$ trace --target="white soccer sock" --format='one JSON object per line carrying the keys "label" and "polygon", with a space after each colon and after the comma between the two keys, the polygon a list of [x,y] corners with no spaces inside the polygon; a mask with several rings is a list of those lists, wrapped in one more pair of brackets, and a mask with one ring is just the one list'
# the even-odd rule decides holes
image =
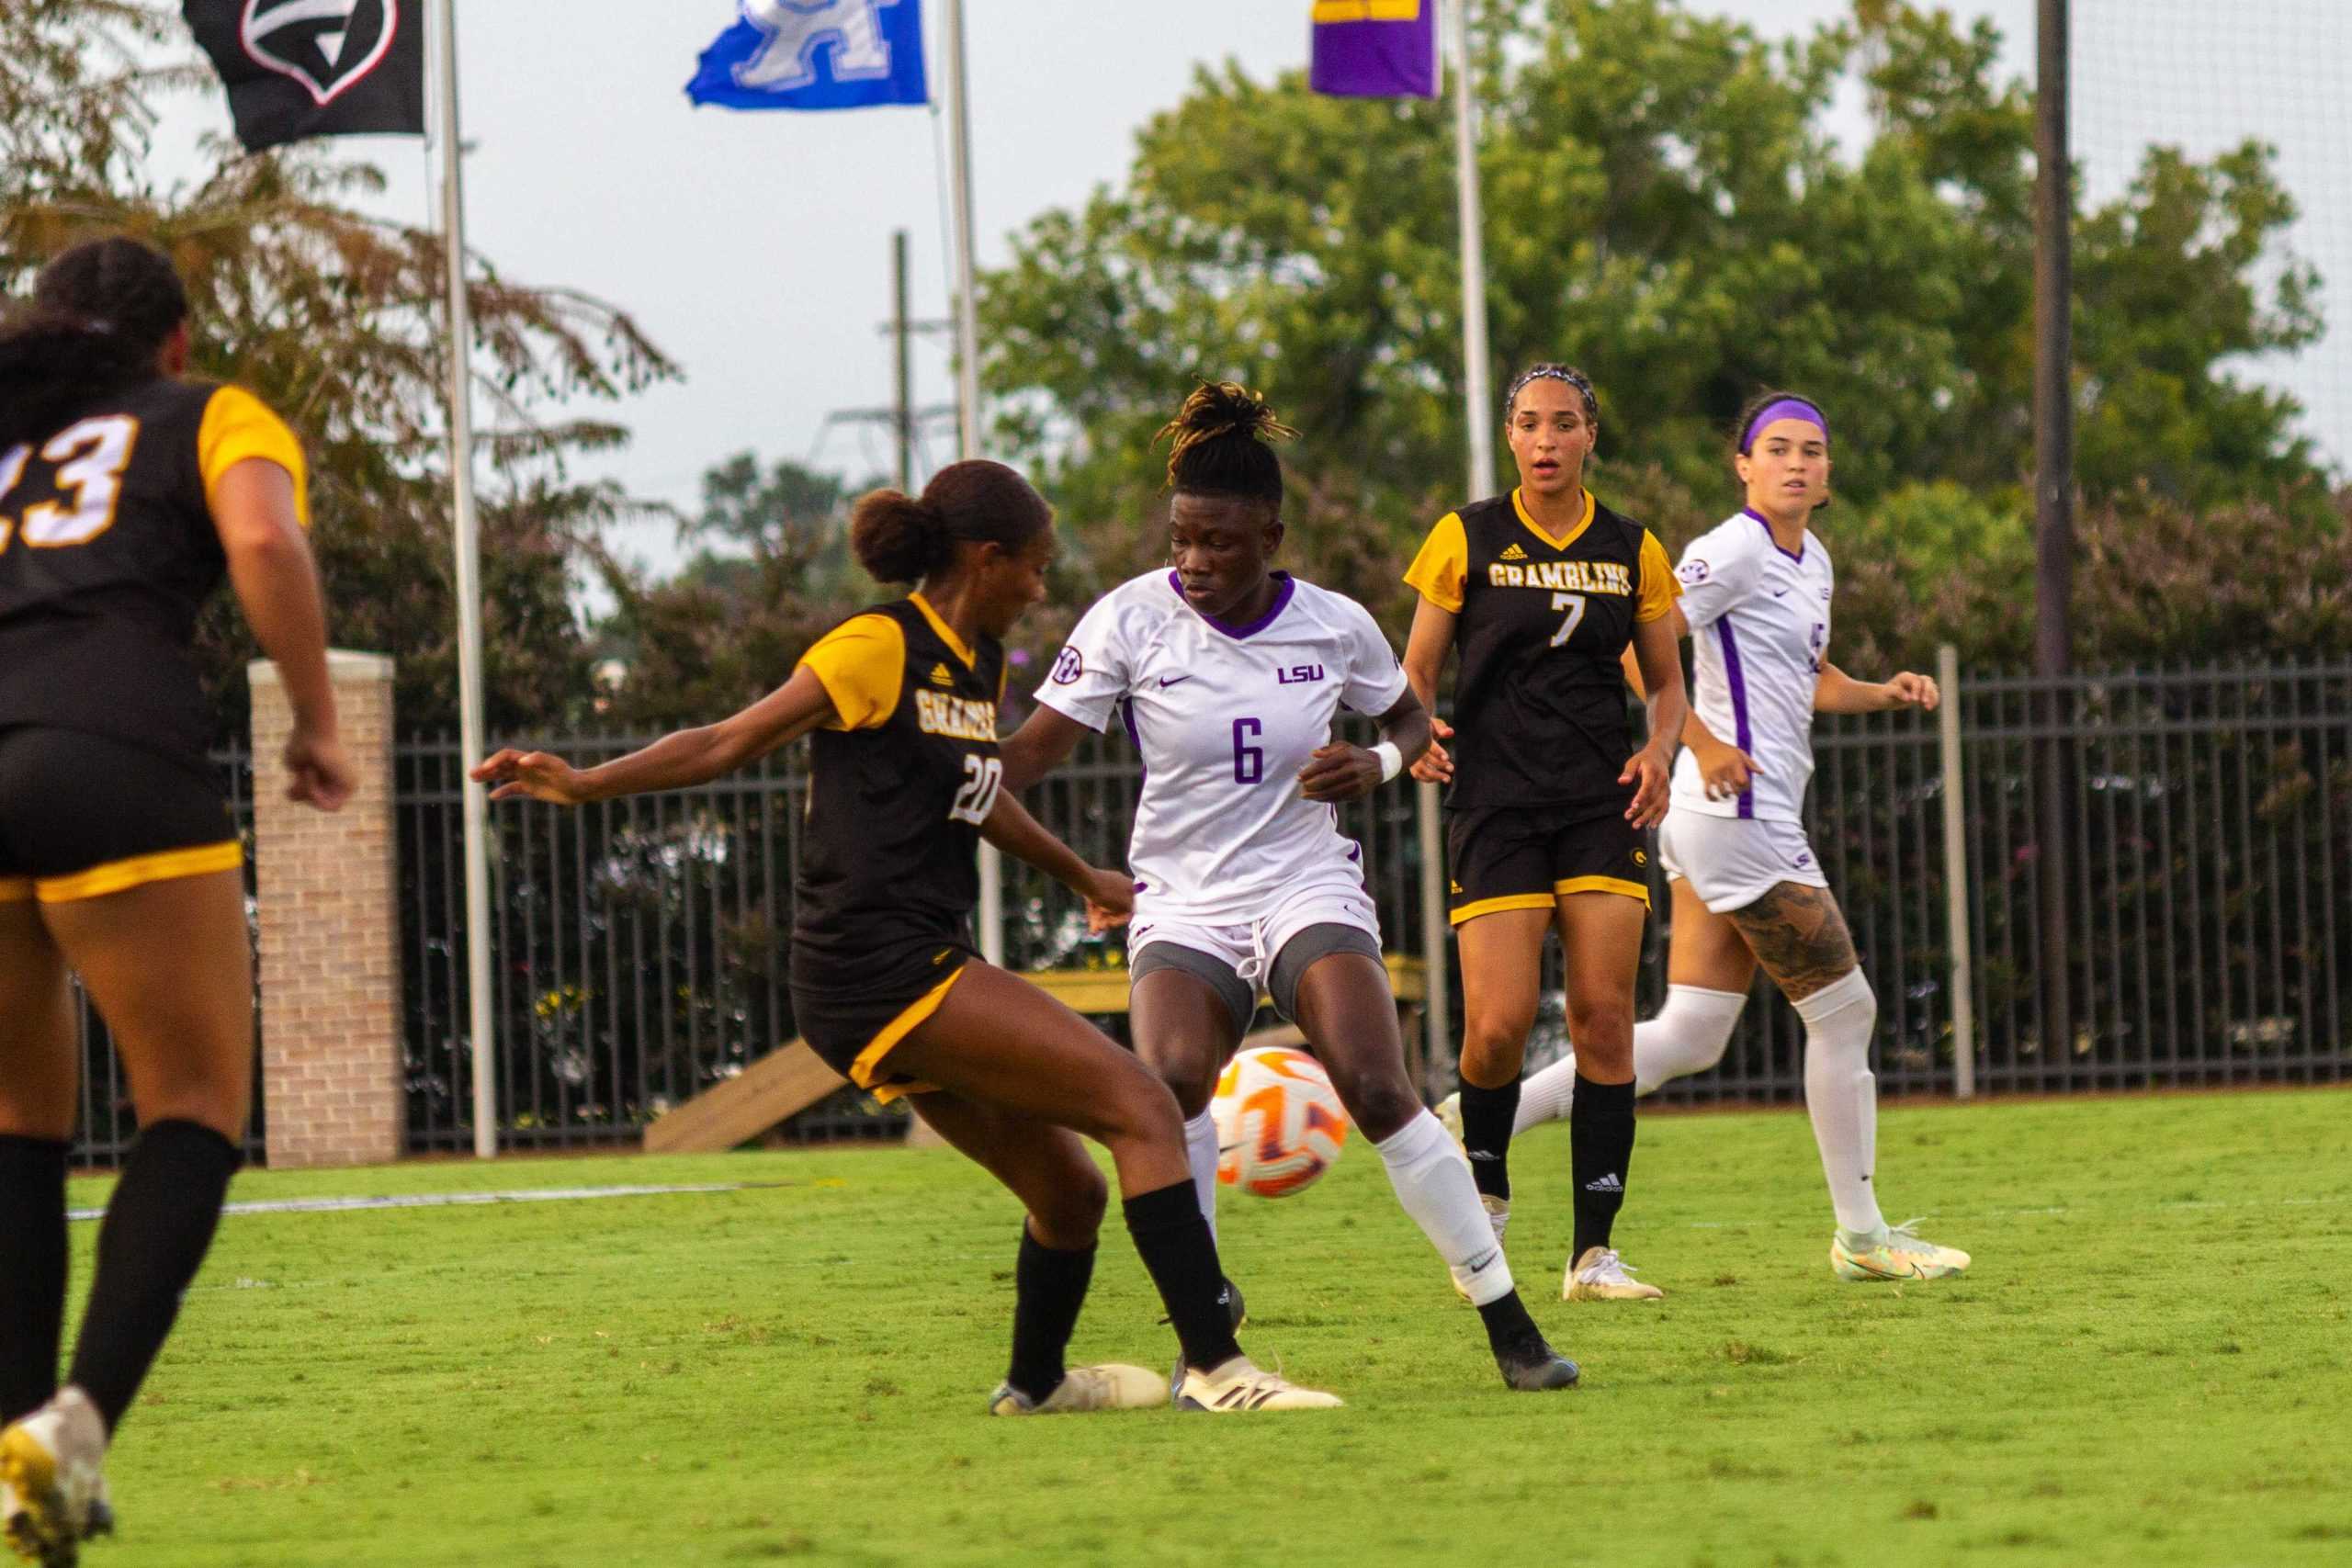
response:
{"label": "white soccer sock", "polygon": [[1637,1024],[1633,1033],[1636,1095],[1647,1095],[1670,1079],[1706,1071],[1718,1064],[1726,1049],[1747,999],[1747,995],[1682,985],[1669,985],[1663,1010],[1654,1018]]}
{"label": "white soccer sock", "polygon": [[[1720,1061],[1745,1005],[1747,995],[1679,985],[1669,987],[1664,1007],[1656,1017],[1634,1025],[1634,1041],[1636,1094],[1647,1095],[1669,1079],[1706,1070]],[[1577,1066],[1573,1052],[1522,1081],[1521,1103],[1514,1122],[1514,1137],[1543,1122],[1566,1118],[1572,1103]]]}
{"label": "white soccer sock", "polygon": [[1860,968],[1793,1005],[1806,1031],[1804,1077],[1808,1111],[1840,1228],[1856,1235],[1874,1234],[1884,1224],[1871,1184],[1875,1156],[1875,1081],[1867,1057],[1875,1022],[1875,998]]}
{"label": "white soccer sock", "polygon": [[1445,1260],[1455,1281],[1476,1305],[1487,1305],[1513,1291],[1514,1281],[1481,1202],[1466,1160],[1436,1117],[1424,1109],[1391,1137],[1375,1145],[1400,1202]]}
{"label": "white soccer sock", "polygon": [[1187,1154],[1199,1207],[1209,1226],[1213,1243],[1216,1239],[1217,1174],[1220,1156],[1218,1134],[1211,1111],[1207,1110],[1184,1123]]}
{"label": "white soccer sock", "polygon": [[1513,1138],[1540,1124],[1566,1118],[1573,1099],[1577,1061],[1572,1050],[1549,1066],[1522,1079],[1520,1100],[1513,1122]]}

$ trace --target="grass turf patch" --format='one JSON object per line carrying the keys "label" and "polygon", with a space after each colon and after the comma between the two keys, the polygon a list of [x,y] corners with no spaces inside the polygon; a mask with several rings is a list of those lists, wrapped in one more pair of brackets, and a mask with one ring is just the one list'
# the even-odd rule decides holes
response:
{"label": "grass turf patch", "polygon": [[[1570,1553],[1616,1564],[2343,1562],[2352,1548],[2352,1459],[2337,1435],[2352,1393],[2352,1179],[2342,1090],[1901,1108],[1883,1115],[1879,1168],[1890,1214],[1976,1257],[1963,1280],[1902,1286],[1839,1284],[1827,1272],[1828,1208],[1806,1121],[1796,1112],[1658,1115],[1645,1120],[1617,1242],[1664,1303],[1566,1306],[1557,1291],[1569,1230],[1565,1128],[1541,1129],[1516,1148],[1511,1258],[1531,1308],[1586,1375],[1574,1393],[1518,1396],[1501,1388],[1478,1328],[1360,1140],[1317,1190],[1282,1201],[1226,1198],[1224,1251],[1254,1314],[1242,1339],[1261,1361],[1348,1396],[1346,1410],[1227,1420],[1168,1412],[1008,1422],[981,1413],[1007,1358],[1018,1209],[977,1169],[950,1153],[863,1149],[702,1157],[525,1160],[240,1177],[232,1200],[655,1183],[765,1182],[741,1191],[517,1205],[229,1217],[109,1467],[124,1533],[87,1553],[92,1565],[972,1563],[1023,1559],[1102,1563],[1550,1562]],[[1114,1210],[1073,1359],[1168,1363],[1174,1345]],[[76,1226],[76,1280],[86,1281],[95,1225]]]}

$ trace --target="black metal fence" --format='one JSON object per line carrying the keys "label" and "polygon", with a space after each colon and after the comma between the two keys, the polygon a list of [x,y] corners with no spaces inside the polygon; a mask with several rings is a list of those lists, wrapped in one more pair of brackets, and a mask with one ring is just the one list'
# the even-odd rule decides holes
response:
{"label": "black metal fence", "polygon": [[[74,1157],[78,1166],[117,1165],[137,1134],[129,1085],[107,1029],[76,981],[74,991],[79,1023],[82,1065],[79,1123],[75,1134]],[[251,755],[242,748],[212,753],[244,849],[248,924],[257,943],[257,930],[254,926],[254,824]],[[245,1145],[247,1157],[257,1161],[262,1156],[266,1111],[257,1095]],[[255,996],[255,1083],[259,1082],[259,996]]]}
{"label": "black metal fence", "polygon": [[[1969,682],[1959,696],[1977,1088],[1988,1094],[2346,1078],[2352,1060],[2352,663],[2289,663]],[[644,1123],[794,1037],[785,964],[805,783],[793,760],[774,760],[702,789],[566,809],[508,804],[492,808],[492,952],[501,1145],[519,1148],[633,1144]],[[1888,1094],[1951,1093],[1955,1067],[1940,745],[1932,719],[1906,713],[1823,721],[1808,825],[1880,999],[1877,1073]],[[472,1080],[466,1004],[458,745],[447,736],[405,740],[395,753],[411,1149],[427,1153],[472,1147]],[[1039,818],[1096,863],[1118,863],[1140,782],[1124,740],[1091,741],[1028,802]],[[1802,1097],[1802,1032],[1792,1012],[1762,979],[1720,1068],[1662,1089],[1667,1100],[1792,1100]],[[1392,952],[1422,951],[1414,794],[1395,786],[1348,810]],[[2035,770],[2054,749],[2073,809],[2066,850],[2072,1028],[2056,1030],[2043,1015]],[[1017,967],[1119,967],[1121,939],[1089,939],[1076,898],[1025,866],[1005,866],[1007,959]],[[132,1128],[127,1093],[102,1028],[89,1021],[81,1158],[109,1163]],[[791,1123],[794,1138],[894,1137],[906,1118],[845,1092]],[[1658,1004],[1670,924],[1662,884],[1641,987],[1645,1012]],[[644,739],[609,736],[538,741],[584,764],[626,752]],[[250,840],[249,760],[220,757]],[[1537,1058],[1560,1046],[1555,996],[1534,1047]]]}
{"label": "black metal fence", "polygon": [[[2043,1092],[2239,1083],[2342,1081],[2352,1069],[2352,662],[2284,663],[2102,673],[2054,682],[2009,677],[1969,682],[1959,695],[1979,1092]],[[1942,757],[1933,723],[1907,714],[1823,721],[1808,826],[1880,1000],[1877,1076],[1888,1093],[1951,1093],[1954,1077],[1950,928],[1941,838]],[[1792,1100],[1802,1098],[1802,1026],[1761,980],[1721,1068],[1661,1089],[1668,1100]],[[2052,1028],[2041,985],[2037,771],[2054,750],[2072,811],[2065,839],[2071,1028]]]}

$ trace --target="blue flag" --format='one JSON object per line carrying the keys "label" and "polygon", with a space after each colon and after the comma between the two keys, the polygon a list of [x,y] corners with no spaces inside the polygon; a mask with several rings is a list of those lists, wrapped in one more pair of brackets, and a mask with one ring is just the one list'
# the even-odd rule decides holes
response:
{"label": "blue flag", "polygon": [[704,52],[686,93],[694,102],[745,109],[824,109],[928,102],[920,0],[739,0],[741,17]]}

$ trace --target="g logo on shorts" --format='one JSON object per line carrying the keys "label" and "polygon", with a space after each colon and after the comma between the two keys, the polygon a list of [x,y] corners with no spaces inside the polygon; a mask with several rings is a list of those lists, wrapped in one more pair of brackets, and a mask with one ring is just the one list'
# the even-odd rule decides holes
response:
{"label": "g logo on shorts", "polygon": [[1057,655],[1050,678],[1054,683],[1067,685],[1074,682],[1085,672],[1082,657],[1077,648],[1067,646]]}

